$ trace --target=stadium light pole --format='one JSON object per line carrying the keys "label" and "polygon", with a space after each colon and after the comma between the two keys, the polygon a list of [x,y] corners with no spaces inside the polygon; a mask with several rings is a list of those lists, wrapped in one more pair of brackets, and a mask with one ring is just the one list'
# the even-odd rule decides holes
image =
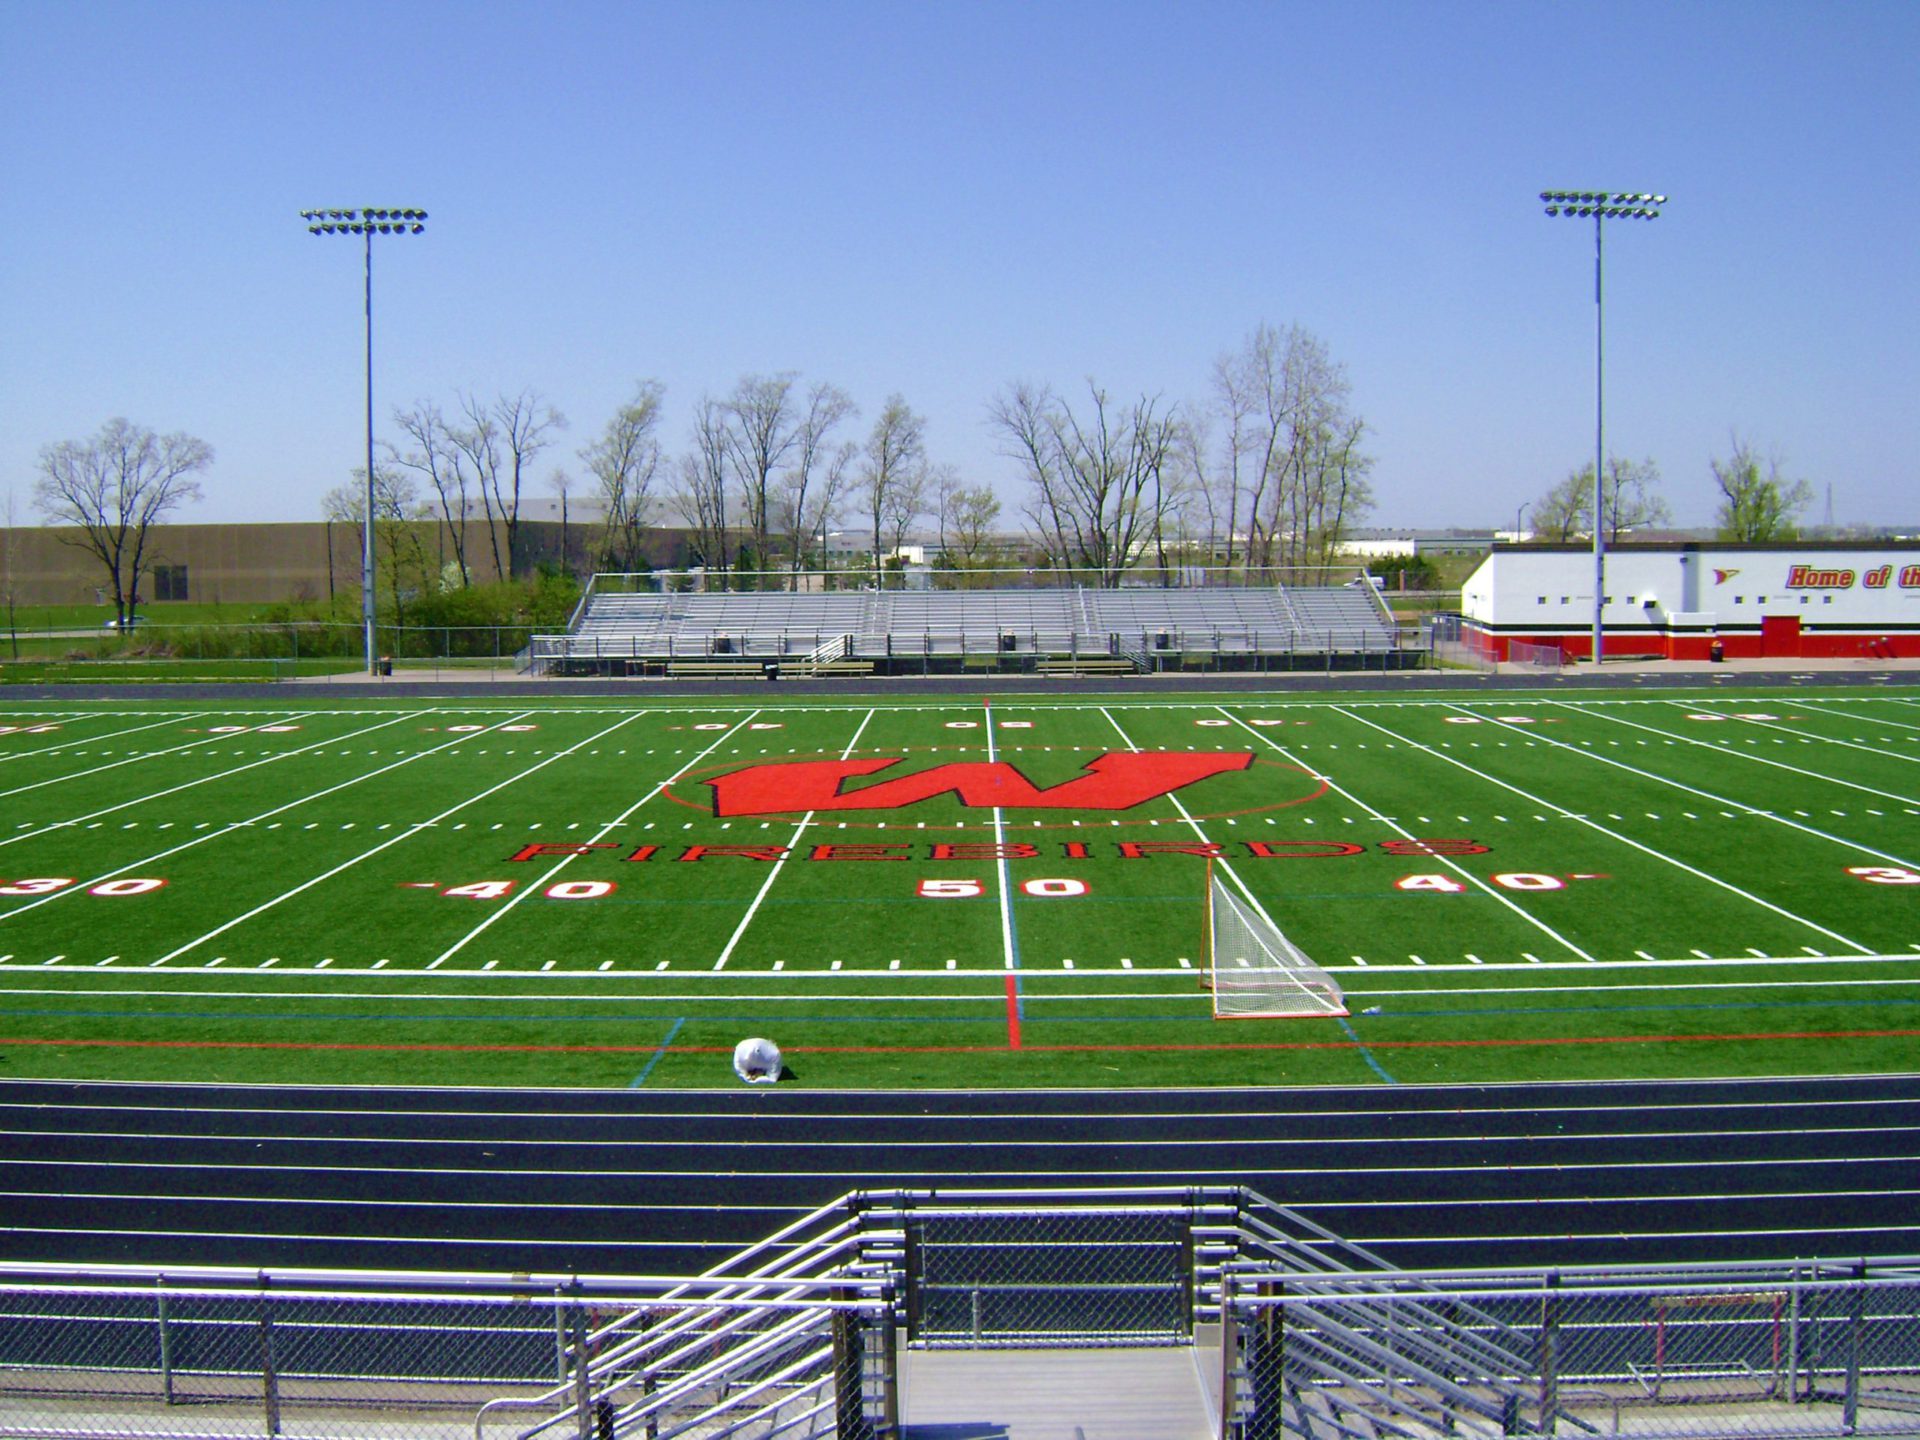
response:
{"label": "stadium light pole", "polygon": [[300,212],[310,234],[360,236],[364,245],[366,423],[366,478],[362,557],[363,619],[366,663],[369,675],[377,674],[376,645],[376,608],[374,578],[374,538],[375,500],[371,258],[371,242],[374,235],[422,235],[428,213],[420,209],[364,208],[307,210]]}
{"label": "stadium light pole", "polygon": [[1594,599],[1591,660],[1597,669],[1602,660],[1605,557],[1603,500],[1605,456],[1603,386],[1603,231],[1605,219],[1658,219],[1668,197],[1645,193],[1553,190],[1539,193],[1547,216],[1594,220],[1596,327],[1595,331],[1596,457],[1593,503]]}

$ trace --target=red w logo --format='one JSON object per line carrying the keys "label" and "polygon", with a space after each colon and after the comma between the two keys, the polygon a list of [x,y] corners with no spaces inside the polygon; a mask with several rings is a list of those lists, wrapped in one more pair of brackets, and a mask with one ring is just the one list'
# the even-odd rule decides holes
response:
{"label": "red w logo", "polygon": [[956,795],[962,804],[976,808],[1125,810],[1215,775],[1248,769],[1252,753],[1112,752],[1088,762],[1084,775],[1041,790],[1008,762],[955,762],[892,778],[852,791],[843,789],[846,782],[902,763],[902,757],[788,762],[752,766],[704,781],[714,792],[713,815],[731,817],[795,812],[895,809],[946,794]]}

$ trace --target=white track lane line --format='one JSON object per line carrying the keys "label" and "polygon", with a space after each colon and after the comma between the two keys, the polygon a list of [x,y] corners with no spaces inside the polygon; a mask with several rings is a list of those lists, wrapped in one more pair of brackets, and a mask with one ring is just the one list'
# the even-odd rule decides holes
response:
{"label": "white track lane line", "polygon": [[[746,933],[756,914],[817,812],[809,810],[796,827],[781,857],[777,860],[711,969],[719,971],[725,968],[736,947]],[[844,761],[852,754],[865,730],[877,711],[870,707],[839,757]]]}
{"label": "white track lane line", "polygon": [[[1662,851],[1620,833],[1544,797],[1500,779],[1425,744],[1354,714],[1352,719],[1479,778],[1486,784],[1497,786],[1662,862],[1868,956],[1879,953],[1873,948],[1831,930]],[[1489,717],[1482,717],[1506,730],[1572,755],[1597,760],[1653,781],[1660,779],[1607,757],[1512,726]],[[1755,810],[1742,803],[1728,801],[1674,782],[1663,782],[1738,809]],[[1452,705],[1448,708],[1468,714],[1462,706]]]}
{"label": "white track lane line", "polygon": [[[1435,855],[1430,858],[1454,872],[1476,890],[1494,900],[1566,950],[1588,963],[1598,963],[1595,957],[1521,906],[1508,895],[1477,876],[1450,857]],[[1408,830],[1360,798],[1317,767],[1308,763],[1271,738],[1256,731],[1224,706],[1216,706],[1219,712],[1277,754],[1319,779],[1381,824],[1409,841],[1417,838]],[[1395,734],[1357,715],[1348,715],[1350,719],[1388,734]],[[1335,713],[1346,714],[1339,705],[1329,706]]]}
{"label": "white track lane line", "polygon": [[152,792],[66,820],[54,822],[34,830],[0,839],[0,847],[40,837],[138,805],[165,798],[202,785],[219,781],[314,750],[354,740],[396,724],[436,713],[433,708],[402,714],[372,726],[308,744],[156,792]]}
{"label": "white track lane line", "polygon": [[[636,802],[598,830],[588,844],[597,844],[622,825],[649,800],[660,794],[737,735],[763,712],[756,707],[680,769],[656,786],[648,788]],[[543,875],[528,884],[429,964],[426,969],[436,969],[509,913],[527,896],[543,889],[576,858],[575,853],[563,857]]]}

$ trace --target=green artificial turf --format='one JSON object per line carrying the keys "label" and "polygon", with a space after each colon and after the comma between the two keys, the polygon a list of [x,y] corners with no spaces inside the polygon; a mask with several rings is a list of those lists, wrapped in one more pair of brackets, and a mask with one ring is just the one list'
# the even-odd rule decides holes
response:
{"label": "green artificial turf", "polygon": [[[1471,1082],[1910,1070],[1920,1026],[1920,695],[1909,689],[1715,690],[1702,694],[1612,692],[1459,700],[1437,695],[909,698],[447,699],[437,702],[43,702],[0,704],[0,1075],[361,1084],[698,1086],[728,1083],[732,1044],[753,1033],[777,1040],[796,1084],[819,1087]],[[1221,883],[1244,890],[1344,988],[1347,1017],[1215,1020],[1205,986],[1207,850]],[[1147,776],[1134,795],[1094,776]],[[1174,785],[1171,766],[1212,772]]]}

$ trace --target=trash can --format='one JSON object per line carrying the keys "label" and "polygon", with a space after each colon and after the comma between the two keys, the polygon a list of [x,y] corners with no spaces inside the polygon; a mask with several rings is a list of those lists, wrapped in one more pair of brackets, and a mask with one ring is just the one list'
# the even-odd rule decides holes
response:
{"label": "trash can", "polygon": [[780,666],[778,662],[770,660],[762,663],[763,675],[769,681],[776,681],[780,674]]}
{"label": "trash can", "polygon": [[1725,656],[1724,644],[1718,637],[1710,641],[1709,652],[1709,659],[1711,663],[1723,663]]}
{"label": "trash can", "polygon": [[391,657],[379,657],[377,664],[378,675],[385,677],[391,677],[393,673],[393,662]]}

